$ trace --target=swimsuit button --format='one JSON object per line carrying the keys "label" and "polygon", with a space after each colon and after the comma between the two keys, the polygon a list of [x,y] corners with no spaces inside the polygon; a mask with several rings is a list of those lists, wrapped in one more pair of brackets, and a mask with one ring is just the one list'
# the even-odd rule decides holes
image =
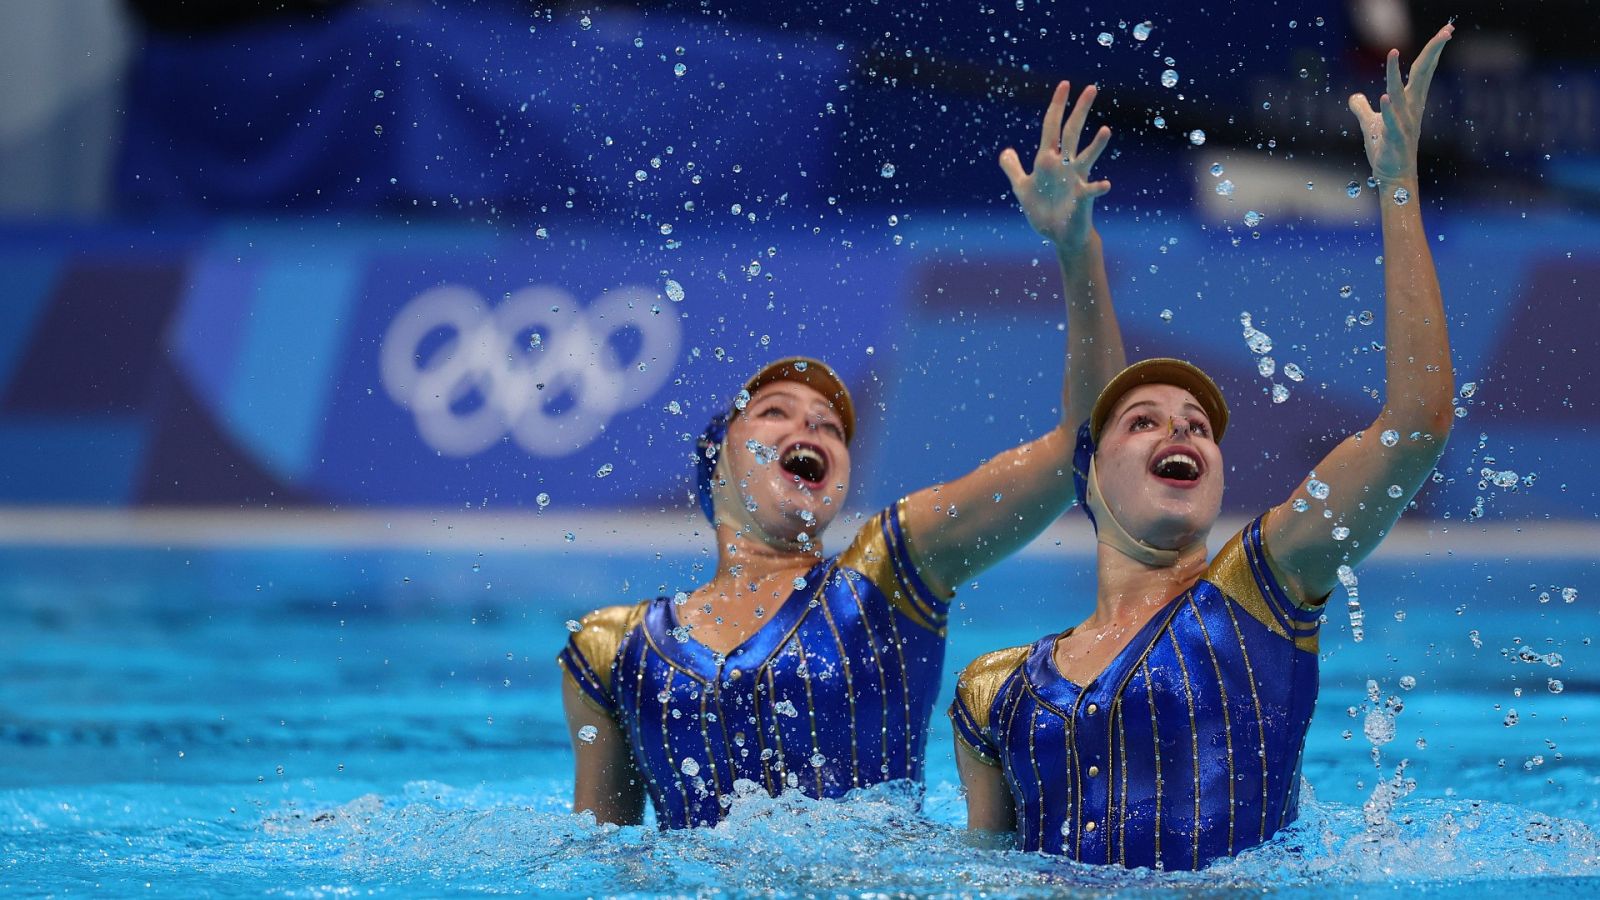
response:
{"label": "swimsuit button", "polygon": [[1098,712],[1098,706],[1094,703],[1090,703],[1087,707],[1087,713],[1092,716]]}
{"label": "swimsuit button", "polygon": [[1099,772],[1098,766],[1092,765],[1088,769],[1088,773],[1089,777],[1093,778],[1098,776]]}
{"label": "swimsuit button", "polygon": [[1084,825],[1084,830],[1088,832],[1093,832],[1096,828],[1096,824],[1093,820],[1089,822]]}
{"label": "swimsuit button", "polygon": [[737,669],[734,669],[729,671],[729,678],[732,680],[737,680],[741,678],[742,674],[741,670]]}

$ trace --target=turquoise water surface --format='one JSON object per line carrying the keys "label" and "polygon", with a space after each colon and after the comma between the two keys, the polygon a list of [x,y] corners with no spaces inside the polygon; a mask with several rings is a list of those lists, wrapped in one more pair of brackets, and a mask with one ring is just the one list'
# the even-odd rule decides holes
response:
{"label": "turquoise water surface", "polygon": [[[373,550],[32,548],[0,550],[0,893],[342,896],[376,894],[959,894],[1098,895],[1131,889],[1188,893],[1270,887],[1312,894],[1536,891],[1541,895],[1594,896],[1600,888],[1600,720],[1597,563],[1590,558],[1384,560],[1360,569],[1365,640],[1352,641],[1343,596],[1335,596],[1324,631],[1322,691],[1305,758],[1302,820],[1270,845],[1197,874],[1091,868],[967,843],[947,723],[939,713],[932,727],[926,800],[919,812],[907,791],[888,788],[843,804],[794,797],[742,799],[722,828],[673,833],[597,826],[568,812],[571,762],[552,660],[575,613],[685,582],[698,555]],[[1074,624],[1085,612],[1086,557],[1014,559],[963,590],[953,611],[943,710],[957,669],[976,654]]]}

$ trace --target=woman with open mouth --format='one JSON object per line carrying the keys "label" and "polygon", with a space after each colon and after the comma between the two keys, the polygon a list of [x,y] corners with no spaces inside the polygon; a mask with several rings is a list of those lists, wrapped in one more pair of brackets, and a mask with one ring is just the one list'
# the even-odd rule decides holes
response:
{"label": "woman with open mouth", "polygon": [[733,408],[712,420],[700,441],[698,484],[701,507],[716,529],[718,564],[713,579],[690,593],[597,610],[584,618],[560,655],[567,717],[576,753],[575,811],[591,811],[600,822],[640,823],[648,796],[661,828],[715,825],[738,795],[798,790],[814,798],[835,798],[873,784],[904,781],[920,789],[928,723],[943,667],[947,614],[954,587],[1028,543],[1070,506],[1075,494],[1071,471],[1074,432],[1102,388],[1125,363],[1092,209],[1111,183],[1087,180],[1111,133],[1102,126],[1084,148],[1078,146],[1097,89],[1086,88],[1067,117],[1068,84],[1061,83],[1047,109],[1035,170],[1027,175],[1010,149],[999,160],[1031,224],[1054,242],[1063,275],[1069,333],[1061,420],[1047,434],[992,458],[961,479],[913,493],[868,519],[841,553],[825,553],[818,537],[841,509],[850,487],[855,411],[846,387],[827,364],[795,357],[766,365],[748,381]]}
{"label": "woman with open mouth", "polygon": [[1229,412],[1214,382],[1194,366],[1177,360],[1144,360],[1111,379],[1084,424],[1073,469],[1098,536],[1096,609],[1083,623],[1027,645],[988,653],[964,669],[951,710],[971,830],[1004,834],[1003,843],[1087,862],[1191,870],[1263,843],[1297,816],[1301,755],[1318,689],[1317,654],[1321,607],[1336,584],[1375,548],[1434,469],[1452,426],[1453,375],[1443,304],[1418,201],[1417,147],[1428,86],[1453,28],[1447,25],[1424,47],[1402,86],[1397,51],[1390,51],[1380,113],[1360,94],[1350,97],[1379,193],[1385,271],[1386,399],[1374,423],[1340,443],[1288,498],[1232,536],[1208,563],[1206,539],[1220,512],[1224,467],[1220,448]]}

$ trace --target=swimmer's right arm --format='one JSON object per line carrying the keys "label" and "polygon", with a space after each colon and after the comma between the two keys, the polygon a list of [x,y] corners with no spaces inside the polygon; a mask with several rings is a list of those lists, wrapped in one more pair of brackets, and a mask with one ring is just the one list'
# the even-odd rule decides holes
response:
{"label": "swimmer's right arm", "polygon": [[[569,733],[575,756],[574,812],[591,811],[598,822],[625,825],[641,825],[645,800],[642,782],[625,736],[614,719],[597,711],[585,701],[580,689],[571,678],[563,676],[563,701]],[[579,730],[590,725],[596,730],[593,742],[580,739]]]}
{"label": "swimmer's right arm", "polygon": [[[1111,130],[1102,125],[1086,146],[1078,147],[1098,88],[1087,86],[1068,115],[1069,84],[1065,80],[1058,85],[1047,109],[1032,172],[1025,171],[1015,150],[1008,147],[998,160],[1030,225],[1053,244],[1061,267],[1068,329],[1060,421],[1049,433],[995,456],[964,477],[911,495],[906,505],[906,523],[925,578],[939,587],[950,589],[1026,545],[1071,505],[1075,495],[1071,469],[1077,427],[1089,417],[1094,401],[1111,378],[1126,365],[1123,343],[1111,298],[1100,237],[1093,224],[1093,203],[1112,188],[1108,180],[1089,181],[1090,171],[1109,142]],[[960,509],[959,517],[946,511]]]}
{"label": "swimmer's right arm", "polygon": [[998,849],[1008,849],[1014,846],[1013,834],[1016,830],[1015,803],[1001,770],[998,766],[979,757],[965,745],[958,731],[955,742],[958,770],[964,791],[968,814],[968,831],[985,837],[982,843]]}

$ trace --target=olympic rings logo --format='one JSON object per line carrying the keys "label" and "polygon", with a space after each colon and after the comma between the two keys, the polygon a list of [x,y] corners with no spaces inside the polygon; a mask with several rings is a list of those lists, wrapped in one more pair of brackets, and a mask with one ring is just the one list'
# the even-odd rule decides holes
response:
{"label": "olympic rings logo", "polygon": [[[634,285],[613,290],[585,310],[565,290],[544,286],[524,288],[491,309],[475,291],[459,285],[443,285],[416,296],[404,306],[385,332],[380,349],[380,379],[390,398],[413,414],[420,436],[432,448],[447,456],[466,457],[482,452],[508,436],[535,457],[558,457],[573,453],[594,441],[618,413],[642,404],[670,378],[682,331],[676,314],[654,314],[655,291]],[[620,344],[637,346],[626,360]]]}

